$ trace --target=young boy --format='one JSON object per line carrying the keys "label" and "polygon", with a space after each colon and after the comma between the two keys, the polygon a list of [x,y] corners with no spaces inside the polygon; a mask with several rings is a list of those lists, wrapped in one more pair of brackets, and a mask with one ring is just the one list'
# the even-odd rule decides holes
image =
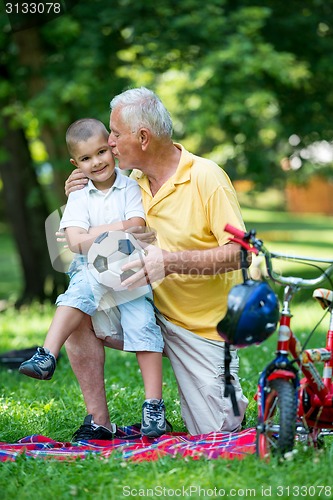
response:
{"label": "young boy", "polygon": [[[100,305],[102,301],[118,305],[112,308],[116,324],[117,318],[124,333],[123,350],[136,353],[143,379],[145,391],[145,400],[142,407],[142,434],[151,437],[159,436],[166,432],[165,408],[162,396],[162,362],[163,340],[160,328],[155,321],[151,290],[148,286],[133,295],[128,291],[115,292],[100,285],[87,269],[87,253],[95,238],[104,231],[123,230],[133,227],[145,225],[145,216],[141,201],[140,189],[135,181],[123,175],[115,166],[115,162],[108,143],[108,131],[100,121],[89,118],[76,121],[67,130],[66,141],[72,164],[83,172],[89,180],[85,188],[70,194],[61,222],[61,228],[65,230],[66,239],[70,250],[76,254],[69,270],[70,282],[67,291],[58,297],[56,302],[58,306],[44,343],[30,360],[23,362],[19,368],[19,372],[28,376],[43,380],[51,379],[56,366],[56,359],[62,346],[67,339],[79,326],[85,313],[92,316],[95,332],[101,338],[114,334],[116,339],[118,325],[106,324]],[[124,298],[125,293],[129,294],[128,299]]]}

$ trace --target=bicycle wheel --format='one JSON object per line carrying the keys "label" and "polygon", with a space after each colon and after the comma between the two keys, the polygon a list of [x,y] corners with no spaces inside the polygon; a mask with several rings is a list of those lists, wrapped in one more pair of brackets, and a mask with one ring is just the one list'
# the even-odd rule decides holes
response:
{"label": "bicycle wheel", "polygon": [[291,381],[284,379],[276,379],[268,382],[268,393],[265,402],[263,423],[259,423],[257,428],[256,447],[257,455],[262,459],[268,460],[271,455],[282,455],[287,452],[292,451],[294,445],[297,410],[296,406],[295,389]]}

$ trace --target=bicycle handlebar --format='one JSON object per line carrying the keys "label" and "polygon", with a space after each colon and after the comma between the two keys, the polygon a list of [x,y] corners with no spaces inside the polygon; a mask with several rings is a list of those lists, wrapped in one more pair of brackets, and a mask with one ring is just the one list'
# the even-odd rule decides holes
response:
{"label": "bicycle handlebar", "polygon": [[[234,238],[229,238],[230,240],[239,244],[248,251],[255,253],[257,255],[262,254],[265,259],[265,263],[268,274],[271,279],[277,283],[283,285],[287,285],[299,288],[313,288],[325,281],[330,274],[333,274],[333,260],[327,259],[328,260],[308,257],[295,256],[278,253],[272,253],[264,246],[263,241],[256,237],[256,231],[253,229],[247,232],[238,229],[227,223],[224,230],[234,236]],[[331,264],[319,277],[311,279],[307,279],[291,276],[283,276],[276,273],[273,269],[272,259],[274,258],[297,261],[325,262]]]}
{"label": "bicycle handlebar", "polygon": [[225,228],[223,229],[227,232],[233,235],[238,238],[244,239],[247,233],[241,230],[240,230],[229,224],[226,224]]}

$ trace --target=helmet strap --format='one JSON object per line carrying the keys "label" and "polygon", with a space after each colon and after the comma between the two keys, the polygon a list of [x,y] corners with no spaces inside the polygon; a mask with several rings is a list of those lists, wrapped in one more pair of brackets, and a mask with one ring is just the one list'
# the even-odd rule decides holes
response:
{"label": "helmet strap", "polygon": [[234,386],[232,384],[231,379],[232,381],[230,370],[231,355],[230,352],[230,344],[225,341],[225,359],[224,363],[225,375],[225,388],[224,397],[230,397],[231,399],[233,410],[235,416],[240,416],[238,404],[236,399]]}
{"label": "helmet strap", "polygon": [[248,250],[242,247],[241,248],[241,254],[240,258],[241,262],[241,268],[243,280],[245,282],[249,280],[248,269],[249,265],[247,260],[248,254]]}

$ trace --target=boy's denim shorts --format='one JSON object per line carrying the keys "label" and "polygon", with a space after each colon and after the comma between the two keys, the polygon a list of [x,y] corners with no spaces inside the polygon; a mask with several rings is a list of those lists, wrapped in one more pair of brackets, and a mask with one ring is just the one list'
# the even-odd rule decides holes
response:
{"label": "boy's denim shorts", "polygon": [[89,272],[84,261],[75,260],[72,263],[67,274],[69,275],[70,279],[69,285],[67,289],[63,294],[59,295],[56,301],[56,306],[67,306],[79,309],[90,316],[93,316],[97,310],[101,296],[102,290],[97,293],[99,288],[98,283],[94,284],[92,275]]}
{"label": "boy's denim shorts", "polygon": [[57,298],[56,305],[72,307],[78,309],[92,317],[92,321],[96,336],[104,340],[109,337],[123,340],[123,350],[134,352],[140,351],[163,352],[164,343],[160,327],[156,323],[152,292],[148,286],[133,292],[126,291],[122,292],[114,292],[98,283],[89,271],[83,259],[80,261],[74,261],[69,270],[70,282],[67,290]]}

